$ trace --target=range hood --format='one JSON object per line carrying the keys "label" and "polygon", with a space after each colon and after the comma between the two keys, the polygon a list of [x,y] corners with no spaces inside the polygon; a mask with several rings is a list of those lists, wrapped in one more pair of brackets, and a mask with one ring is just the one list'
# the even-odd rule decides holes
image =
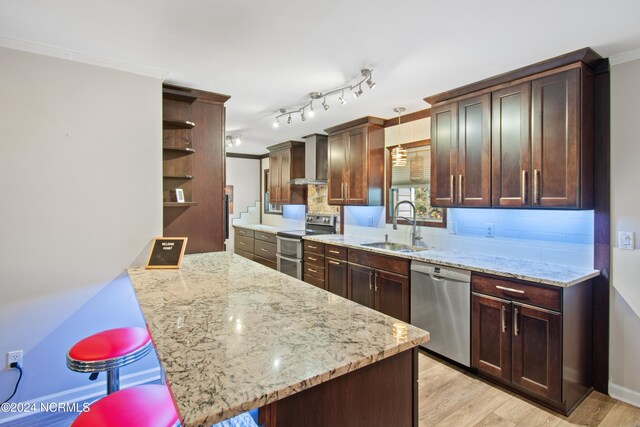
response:
{"label": "range hood", "polygon": [[328,150],[328,139],[327,135],[317,134],[312,134],[304,137],[305,143],[305,178],[298,178],[290,181],[291,184],[300,185],[314,185],[327,184]]}

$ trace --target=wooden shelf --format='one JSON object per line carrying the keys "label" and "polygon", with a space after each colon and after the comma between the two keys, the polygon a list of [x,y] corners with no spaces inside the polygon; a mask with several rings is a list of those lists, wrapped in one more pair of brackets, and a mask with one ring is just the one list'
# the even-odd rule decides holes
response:
{"label": "wooden shelf", "polygon": [[195,153],[195,149],[187,147],[182,148],[178,147],[163,147],[163,150],[168,152],[181,153],[186,155],[187,154],[191,154]]}
{"label": "wooden shelf", "polygon": [[191,175],[164,175],[163,178],[166,179],[183,179],[188,180],[193,179],[193,176]]}
{"label": "wooden shelf", "polygon": [[163,98],[183,102],[192,103],[196,101],[198,97],[198,95],[192,93],[171,89],[167,88],[163,88]]}
{"label": "wooden shelf", "polygon": [[191,129],[196,125],[193,122],[184,120],[163,120],[163,128],[166,129]]}
{"label": "wooden shelf", "polygon": [[181,202],[183,203],[177,202],[163,202],[163,207],[168,208],[185,208],[193,206],[197,206],[197,202]]}

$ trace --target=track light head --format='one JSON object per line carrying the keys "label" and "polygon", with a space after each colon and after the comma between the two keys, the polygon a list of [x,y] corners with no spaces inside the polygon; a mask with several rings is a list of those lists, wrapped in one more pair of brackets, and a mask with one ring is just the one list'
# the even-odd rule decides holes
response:
{"label": "track light head", "polygon": [[370,79],[372,78],[369,78],[366,82],[366,83],[370,89],[374,89],[376,85],[377,84]]}
{"label": "track light head", "polygon": [[357,98],[363,94],[362,87],[361,89],[361,84],[359,84],[356,90],[353,91],[354,97]]}
{"label": "track light head", "polygon": [[287,120],[287,124],[291,124],[292,120],[291,115],[290,113]]}
{"label": "track light head", "polygon": [[325,97],[322,103],[322,105],[325,111],[329,109],[330,108],[326,101],[326,99]]}
{"label": "track light head", "polygon": [[347,102],[345,98],[344,99],[344,95],[340,96],[338,97],[340,98],[338,98],[342,106],[343,105],[347,103]]}
{"label": "track light head", "polygon": [[308,117],[314,117],[315,113],[313,109],[313,99],[310,104],[310,109],[308,113]]}

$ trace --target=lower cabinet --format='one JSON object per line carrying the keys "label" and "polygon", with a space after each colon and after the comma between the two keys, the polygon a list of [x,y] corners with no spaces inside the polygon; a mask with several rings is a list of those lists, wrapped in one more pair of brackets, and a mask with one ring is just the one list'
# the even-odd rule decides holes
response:
{"label": "lower cabinet", "polygon": [[325,260],[326,284],[326,290],[342,297],[348,298],[347,275],[347,261],[328,257],[326,257]]}
{"label": "lower cabinet", "polygon": [[234,253],[257,262],[273,269],[277,269],[276,255],[277,249],[275,234],[238,227],[236,227],[234,241]]}
{"label": "lower cabinet", "polygon": [[322,289],[326,289],[325,280],[325,267],[324,244],[311,241],[304,241],[303,244],[304,264],[303,273],[303,280],[308,283],[318,287]]}
{"label": "lower cabinet", "polygon": [[472,365],[480,375],[496,381],[565,414],[570,413],[591,389],[592,353],[592,292],[591,283],[580,283],[567,288],[556,288],[482,275],[472,275]]}
{"label": "lower cabinet", "polygon": [[361,304],[406,322],[410,322],[410,310],[409,267],[409,261],[399,258],[394,258],[362,251],[349,249],[348,274],[348,294],[350,299]]}

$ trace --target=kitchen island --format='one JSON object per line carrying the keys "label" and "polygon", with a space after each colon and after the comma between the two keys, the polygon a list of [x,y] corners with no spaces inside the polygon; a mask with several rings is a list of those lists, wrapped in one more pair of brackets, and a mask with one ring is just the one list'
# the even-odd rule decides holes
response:
{"label": "kitchen island", "polygon": [[207,426],[254,408],[259,408],[266,427],[278,426],[373,425],[417,426],[417,346],[429,340],[427,332],[230,253],[220,252],[185,256],[181,270],[146,270],[141,267],[129,269],[129,275],[181,416],[186,426]]}

